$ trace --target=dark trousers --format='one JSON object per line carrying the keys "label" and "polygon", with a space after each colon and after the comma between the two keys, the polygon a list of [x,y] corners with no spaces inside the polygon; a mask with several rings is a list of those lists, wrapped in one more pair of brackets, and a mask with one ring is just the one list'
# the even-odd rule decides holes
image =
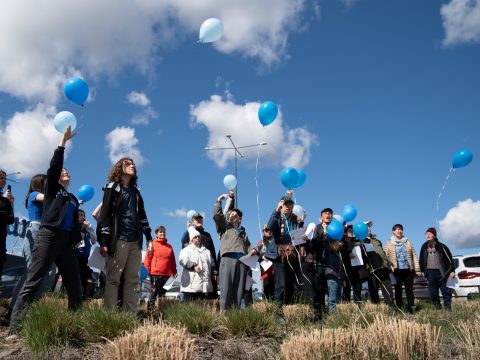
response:
{"label": "dark trousers", "polygon": [[409,269],[397,269],[393,272],[396,280],[395,291],[395,301],[398,308],[402,308],[402,284],[405,288],[406,297],[407,301],[407,309],[409,313],[413,313],[414,300],[413,287],[414,272]]}
{"label": "dark trousers", "polygon": [[359,270],[360,266],[350,267],[352,266],[346,268],[347,279],[346,284],[347,282],[347,289],[345,289],[346,292],[348,288],[348,293],[343,295],[344,300],[349,301],[351,300],[351,291],[353,291],[353,300],[356,302],[361,302],[361,297],[362,283],[363,283],[359,276]]}
{"label": "dark trousers", "polygon": [[[263,278],[262,282],[263,290],[263,298],[269,300],[273,300],[274,298],[274,292],[275,286],[274,281],[274,275],[270,274],[268,275],[270,276]],[[264,275],[263,268],[262,270],[262,275]]]}
{"label": "dark trousers", "polygon": [[212,274],[211,276],[212,286],[213,289],[211,293],[210,291],[207,296],[208,299],[218,299],[218,281],[217,283],[218,277],[216,277]]}
{"label": "dark trousers", "polygon": [[199,292],[197,293],[187,292],[183,292],[183,297],[184,301],[188,301],[203,300],[209,299],[209,294],[211,293],[203,293]]}
{"label": "dark trousers", "polygon": [[303,273],[307,279],[304,279],[302,274],[303,287],[302,285],[302,293],[305,301],[313,307],[317,318],[321,318],[321,313],[325,311],[325,296],[327,292],[327,288],[326,279],[324,275],[320,274],[314,263],[309,263],[305,262],[301,264],[302,266]]}
{"label": "dark trousers", "polygon": [[393,296],[393,291],[390,279],[390,271],[385,268],[374,270],[368,281],[369,292],[372,303],[378,304],[380,301],[378,291],[380,289],[382,293],[384,300],[385,304],[391,307],[394,307]]}
{"label": "dark trousers", "polygon": [[301,274],[300,269],[300,264],[297,262],[290,262],[291,266],[287,263],[283,263],[279,260],[273,262],[275,277],[274,275],[275,282],[274,299],[276,303],[281,305],[286,304],[292,304],[294,299],[295,291],[296,277],[301,285],[305,280]]}
{"label": "dark trousers", "polygon": [[440,270],[427,270],[427,276],[428,284],[430,295],[432,302],[437,309],[441,309],[439,294],[439,290],[441,291],[443,299],[445,310],[451,310],[451,304],[452,290],[446,286],[447,280],[443,278]]}
{"label": "dark trousers", "polygon": [[42,227],[39,232],[38,239],[34,247],[32,255],[32,261],[28,271],[27,279],[12,312],[10,331],[13,334],[17,332],[20,318],[33,301],[35,294],[42,285],[43,278],[54,261],[62,277],[62,282],[66,289],[68,297],[68,306],[70,310],[75,310],[81,306],[82,300],[82,288],[80,279],[78,262],[70,239],[71,233],[54,228]]}
{"label": "dark trousers", "polygon": [[163,287],[168,279],[169,279],[169,276],[160,276],[152,275],[150,276],[151,284],[151,292],[148,304],[148,309],[151,310],[154,308],[157,297],[162,296],[166,293],[166,291]]}
{"label": "dark trousers", "polygon": [[91,284],[92,280],[92,271],[88,265],[88,258],[87,258],[83,256],[77,256],[79,267],[80,278],[83,291],[83,297],[85,298],[90,297],[93,289],[93,285]]}
{"label": "dark trousers", "polygon": [[1,281],[1,274],[3,271],[3,267],[7,257],[6,252],[6,235],[0,234],[0,283]]}

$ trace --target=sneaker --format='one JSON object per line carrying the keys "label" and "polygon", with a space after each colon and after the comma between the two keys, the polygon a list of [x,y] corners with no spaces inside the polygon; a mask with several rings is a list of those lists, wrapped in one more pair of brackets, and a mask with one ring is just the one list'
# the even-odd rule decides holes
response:
{"label": "sneaker", "polygon": [[279,316],[276,319],[276,323],[280,325],[284,325],[285,323],[285,319],[283,317]]}

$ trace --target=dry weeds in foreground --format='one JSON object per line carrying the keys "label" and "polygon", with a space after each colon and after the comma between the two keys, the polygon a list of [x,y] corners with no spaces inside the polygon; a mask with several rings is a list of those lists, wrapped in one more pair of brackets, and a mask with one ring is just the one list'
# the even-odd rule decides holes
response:
{"label": "dry weeds in foreground", "polygon": [[385,358],[402,360],[419,359],[435,359],[441,340],[439,329],[428,324],[420,324],[412,321],[392,318],[388,318],[383,315],[378,315],[373,323],[364,328],[354,323],[349,329],[335,328],[325,328],[299,332],[282,343],[281,352],[286,360],[321,359],[360,359]]}
{"label": "dry weeds in foreground", "polygon": [[480,358],[480,315],[477,315],[473,321],[465,321],[461,320],[456,327],[459,333],[461,340],[457,340],[457,345],[462,353],[462,358],[475,360]]}
{"label": "dry weeds in foreground", "polygon": [[131,333],[116,339],[105,348],[103,355],[104,359],[113,359],[117,360],[138,359],[152,360],[156,359],[161,360],[188,360],[193,358],[195,347],[195,341],[192,335],[187,332],[186,329],[169,326],[163,323],[157,324],[145,324],[145,326],[138,328]]}

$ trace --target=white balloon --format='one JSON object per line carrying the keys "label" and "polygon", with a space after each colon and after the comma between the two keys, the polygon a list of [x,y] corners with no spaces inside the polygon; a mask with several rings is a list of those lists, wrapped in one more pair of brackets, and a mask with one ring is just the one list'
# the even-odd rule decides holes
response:
{"label": "white balloon", "polygon": [[342,216],[337,214],[336,214],[332,216],[334,217],[333,218],[339,222],[343,224],[344,222],[344,220]]}
{"label": "white balloon", "polygon": [[55,128],[59,133],[63,134],[70,125],[71,127],[72,132],[76,127],[77,123],[76,117],[70,112],[66,111],[62,111],[58,113],[57,113],[53,121],[53,124]]}
{"label": "white balloon", "polygon": [[223,180],[224,186],[229,190],[233,190],[236,188],[237,184],[237,180],[235,176],[233,175],[226,175]]}
{"label": "white balloon", "polygon": [[303,213],[304,211],[302,206],[298,205],[294,205],[293,209],[293,213],[297,216],[299,217],[303,217]]}
{"label": "white balloon", "polygon": [[199,32],[199,42],[205,43],[214,42],[218,40],[223,34],[224,29],[223,24],[219,19],[211,18],[204,21],[201,26]]}
{"label": "white balloon", "polygon": [[187,213],[187,220],[190,220],[188,221],[192,220],[192,217],[197,213],[196,210],[189,210]]}

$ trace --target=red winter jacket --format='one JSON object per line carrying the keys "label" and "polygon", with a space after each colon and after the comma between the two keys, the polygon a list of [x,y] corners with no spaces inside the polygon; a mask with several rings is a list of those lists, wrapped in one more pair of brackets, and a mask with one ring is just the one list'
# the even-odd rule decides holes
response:
{"label": "red winter jacket", "polygon": [[167,243],[167,239],[159,239],[155,238],[153,242],[151,252],[148,248],[144,260],[144,265],[148,271],[149,275],[160,276],[171,276],[177,274],[175,256],[171,245]]}

